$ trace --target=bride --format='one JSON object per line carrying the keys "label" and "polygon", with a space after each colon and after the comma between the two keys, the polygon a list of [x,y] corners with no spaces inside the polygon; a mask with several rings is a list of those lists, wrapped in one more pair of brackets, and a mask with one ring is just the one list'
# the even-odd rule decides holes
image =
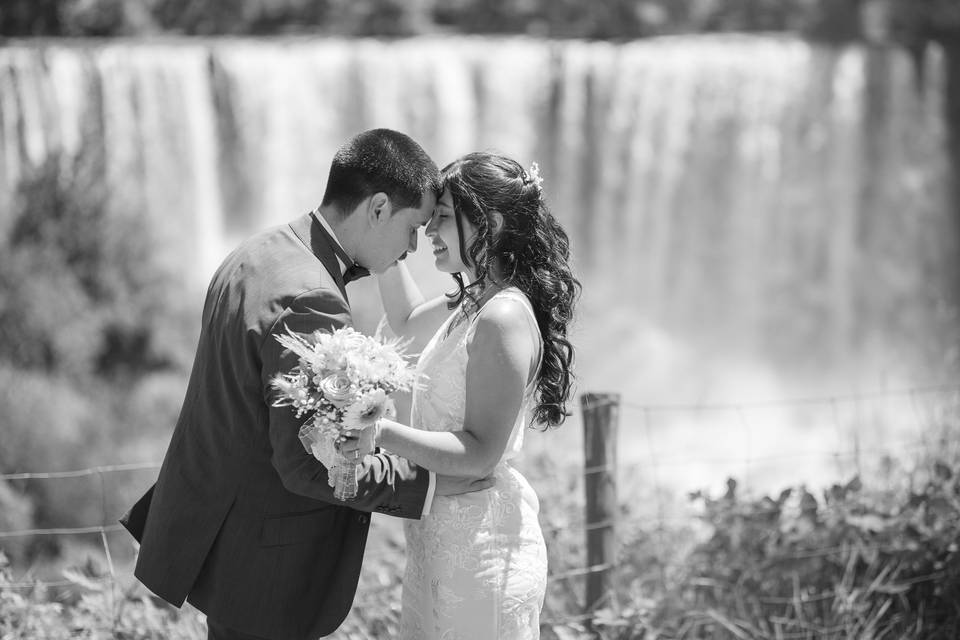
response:
{"label": "bride", "polygon": [[389,324],[394,332],[413,341],[411,349],[422,350],[417,367],[422,381],[413,398],[410,427],[384,419],[363,439],[361,454],[379,446],[440,474],[494,477],[494,486],[488,490],[452,497],[435,496],[428,516],[405,522],[407,562],[403,583],[401,637],[408,639],[518,639],[539,637],[539,615],[545,595],[547,568],[546,548],[538,521],[539,500],[527,480],[509,464],[521,448],[528,420],[548,428],[563,423],[571,390],[573,351],[566,332],[581,285],[570,272],[568,237],[548,210],[536,164],[528,172],[510,158],[487,153],[470,153],[443,169],[444,190],[426,230],[438,269],[453,274],[458,290],[426,302],[402,261],[377,278]]}

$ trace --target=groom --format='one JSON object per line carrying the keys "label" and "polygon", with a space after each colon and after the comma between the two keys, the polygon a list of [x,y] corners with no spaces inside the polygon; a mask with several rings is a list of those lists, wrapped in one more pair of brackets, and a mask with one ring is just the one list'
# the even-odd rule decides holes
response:
{"label": "groom", "polygon": [[440,186],[439,169],[418,144],[403,134],[382,128],[361,133],[345,143],[334,156],[321,207],[287,225],[265,231],[249,239],[225,259],[211,281],[204,305],[200,338],[186,396],[156,484],[121,520],[141,543],[135,575],[158,596],[179,607],[186,600],[208,616],[208,639],[310,640],[333,632],[347,615],[354,597],[372,511],[412,519],[427,514],[433,495],[450,495],[485,488],[489,482],[437,476],[390,454],[378,453],[363,460],[356,500],[345,504],[334,499],[325,468],[305,450],[298,437],[300,422],[289,407],[272,407],[271,378],[297,364],[294,354],[285,353],[272,335],[289,329],[303,334],[351,324],[346,284],[357,275],[381,271],[416,249],[418,228],[430,220]]}

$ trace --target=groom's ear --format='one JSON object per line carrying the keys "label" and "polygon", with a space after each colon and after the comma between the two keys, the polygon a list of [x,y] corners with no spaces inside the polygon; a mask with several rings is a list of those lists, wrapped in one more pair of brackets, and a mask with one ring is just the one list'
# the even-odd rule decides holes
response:
{"label": "groom's ear", "polygon": [[388,220],[392,212],[392,205],[389,197],[386,193],[378,192],[371,196],[368,202],[367,213],[371,226],[375,226]]}

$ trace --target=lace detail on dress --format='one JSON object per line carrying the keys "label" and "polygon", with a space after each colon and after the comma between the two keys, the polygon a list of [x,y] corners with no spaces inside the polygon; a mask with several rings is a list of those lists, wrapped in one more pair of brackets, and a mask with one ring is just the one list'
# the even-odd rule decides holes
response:
{"label": "lace detail on dress", "polygon": [[[539,614],[546,590],[547,555],[538,519],[539,504],[535,493],[524,477],[507,463],[519,451],[532,397],[532,386],[528,385],[525,401],[515,423],[504,455],[494,472],[495,484],[491,489],[455,497],[436,496],[429,515],[418,521],[404,521],[408,560],[403,583],[401,637],[406,639],[481,640],[539,638]],[[467,347],[475,329],[475,317],[446,330],[460,311],[455,311],[422,352],[417,370],[424,375],[421,388],[414,392],[411,423],[420,428],[436,431],[462,430],[466,395],[465,383]],[[521,292],[509,288],[493,296],[514,298],[525,305],[536,328],[531,306]]]}

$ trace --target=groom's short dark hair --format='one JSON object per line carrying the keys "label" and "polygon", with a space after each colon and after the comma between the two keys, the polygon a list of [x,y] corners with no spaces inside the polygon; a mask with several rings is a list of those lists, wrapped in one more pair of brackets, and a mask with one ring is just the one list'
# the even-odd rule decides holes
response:
{"label": "groom's short dark hair", "polygon": [[365,198],[377,192],[385,192],[390,198],[395,208],[419,207],[424,193],[431,191],[439,196],[442,187],[440,173],[437,166],[420,145],[407,135],[393,130],[381,128],[365,131],[354,136],[338,149],[333,159],[323,199],[322,206],[333,206],[343,214],[349,213]]}

